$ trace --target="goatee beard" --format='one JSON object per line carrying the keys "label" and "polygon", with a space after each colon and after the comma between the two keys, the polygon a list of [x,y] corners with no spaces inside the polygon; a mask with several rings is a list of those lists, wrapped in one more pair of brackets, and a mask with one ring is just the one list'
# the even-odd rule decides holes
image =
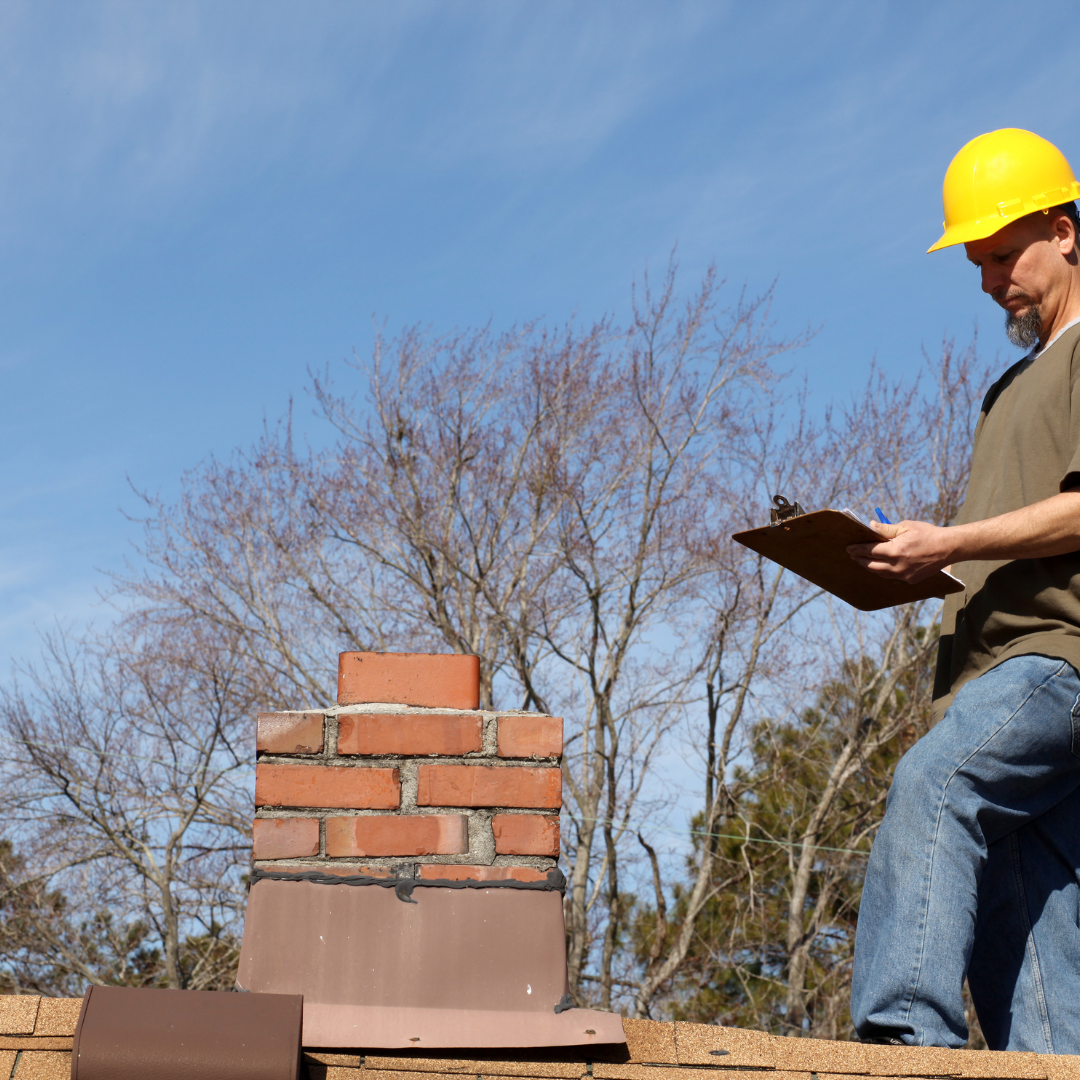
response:
{"label": "goatee beard", "polygon": [[1021,315],[1015,316],[1010,313],[1006,315],[1005,329],[1007,337],[1012,344],[1020,348],[1029,349],[1033,347],[1038,343],[1042,327],[1042,320],[1037,307],[1033,304]]}

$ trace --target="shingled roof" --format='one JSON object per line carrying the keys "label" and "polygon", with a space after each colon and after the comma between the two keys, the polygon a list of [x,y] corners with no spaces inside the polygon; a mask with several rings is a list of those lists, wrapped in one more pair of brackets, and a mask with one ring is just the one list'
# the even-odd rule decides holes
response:
{"label": "shingled roof", "polygon": [[498,1055],[490,1054],[439,1056],[435,1051],[423,1056],[405,1054],[305,1051],[310,1080],[371,1080],[436,1080],[473,1075],[479,1080],[508,1077],[553,1080],[723,1080],[747,1080],[843,1080],[848,1077],[955,1078],[959,1080],[1080,1080],[1080,1057],[982,1051],[864,1045],[860,1043],[779,1037],[753,1031],[695,1024],[623,1020],[628,1049],[617,1055],[598,1055],[590,1060],[550,1051]]}
{"label": "shingled roof", "polygon": [[60,999],[26,995],[22,996],[0,995],[0,1077],[17,1077],[21,1080],[69,1080],[71,1073],[71,1052],[74,1033],[83,999]]}
{"label": "shingled roof", "polygon": [[[873,1046],[856,1043],[777,1037],[760,1032],[695,1024],[623,1020],[627,1050],[605,1055],[598,1046],[594,1057],[576,1056],[573,1050],[499,1051],[461,1051],[451,1054],[394,1052],[365,1053],[363,1049],[305,1049],[304,1058],[309,1080],[445,1080],[463,1077],[496,1080],[501,1077],[543,1080],[731,1080],[844,1080],[855,1077],[979,1080],[1080,1080],[1080,1057],[1026,1053]],[[54,999],[31,996],[0,996],[0,1080],[69,1080],[72,1040],[82,999]]]}

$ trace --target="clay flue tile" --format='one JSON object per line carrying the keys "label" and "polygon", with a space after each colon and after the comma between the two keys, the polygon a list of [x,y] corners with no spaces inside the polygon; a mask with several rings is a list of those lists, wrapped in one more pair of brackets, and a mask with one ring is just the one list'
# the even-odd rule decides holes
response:
{"label": "clay flue tile", "polygon": [[[14,1080],[71,1080],[71,1052],[45,1051],[24,1051],[19,1058],[17,1068],[14,1074]],[[15,1056],[14,1052],[10,1052],[13,1060]]]}
{"label": "clay flue tile", "polygon": [[0,1033],[13,1035],[33,1033],[40,1000],[39,995],[0,995]]}
{"label": "clay flue tile", "polygon": [[82,1005],[82,998],[41,998],[33,1034],[41,1036],[73,1036],[75,1031]]}
{"label": "clay flue tile", "polygon": [[[427,1074],[435,1073],[451,1075],[482,1075],[486,1078],[496,1076],[515,1077],[550,1078],[554,1080],[574,1080],[587,1074],[588,1070],[585,1062],[559,1062],[453,1059],[419,1057],[415,1058],[367,1055],[365,1059],[365,1070],[380,1072],[373,1080],[384,1080],[388,1072],[411,1072]],[[430,1080],[430,1076],[425,1075],[423,1080]]]}
{"label": "clay flue tile", "polygon": [[623,1019],[622,1025],[631,1061],[639,1063],[646,1062],[673,1064],[678,1061],[676,1052],[674,1024],[641,1019]]}
{"label": "clay flue tile", "polygon": [[[678,1064],[683,1065],[713,1065],[726,1068],[739,1068],[754,1067],[766,1069],[792,1069],[796,1071],[815,1071],[799,1062],[781,1062],[775,1053],[775,1045],[780,1041],[765,1033],[747,1030],[679,1022],[674,1025]],[[800,1043],[811,1040],[786,1040]],[[720,1050],[728,1052],[724,1054],[713,1053]]]}

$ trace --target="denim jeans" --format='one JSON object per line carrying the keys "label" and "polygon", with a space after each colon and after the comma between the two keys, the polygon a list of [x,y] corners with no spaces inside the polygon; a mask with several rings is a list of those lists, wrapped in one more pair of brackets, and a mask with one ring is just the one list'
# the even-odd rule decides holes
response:
{"label": "denim jeans", "polygon": [[852,992],[852,1016],[859,1036],[892,1035],[911,1045],[961,1047],[969,1036],[961,1000],[965,975],[990,1048],[1080,1054],[1080,675],[1063,660],[1027,654],[1006,661],[961,688],[941,722],[909,750],[897,767],[882,822],[869,859],[857,926]]}

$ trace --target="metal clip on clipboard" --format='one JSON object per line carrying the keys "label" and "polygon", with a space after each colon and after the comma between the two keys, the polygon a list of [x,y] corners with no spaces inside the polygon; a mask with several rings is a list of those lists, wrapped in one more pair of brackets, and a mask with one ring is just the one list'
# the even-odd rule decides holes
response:
{"label": "metal clip on clipboard", "polygon": [[770,526],[776,526],[794,517],[801,516],[806,513],[798,502],[792,504],[783,495],[774,495],[773,500],[774,506],[770,508]]}

